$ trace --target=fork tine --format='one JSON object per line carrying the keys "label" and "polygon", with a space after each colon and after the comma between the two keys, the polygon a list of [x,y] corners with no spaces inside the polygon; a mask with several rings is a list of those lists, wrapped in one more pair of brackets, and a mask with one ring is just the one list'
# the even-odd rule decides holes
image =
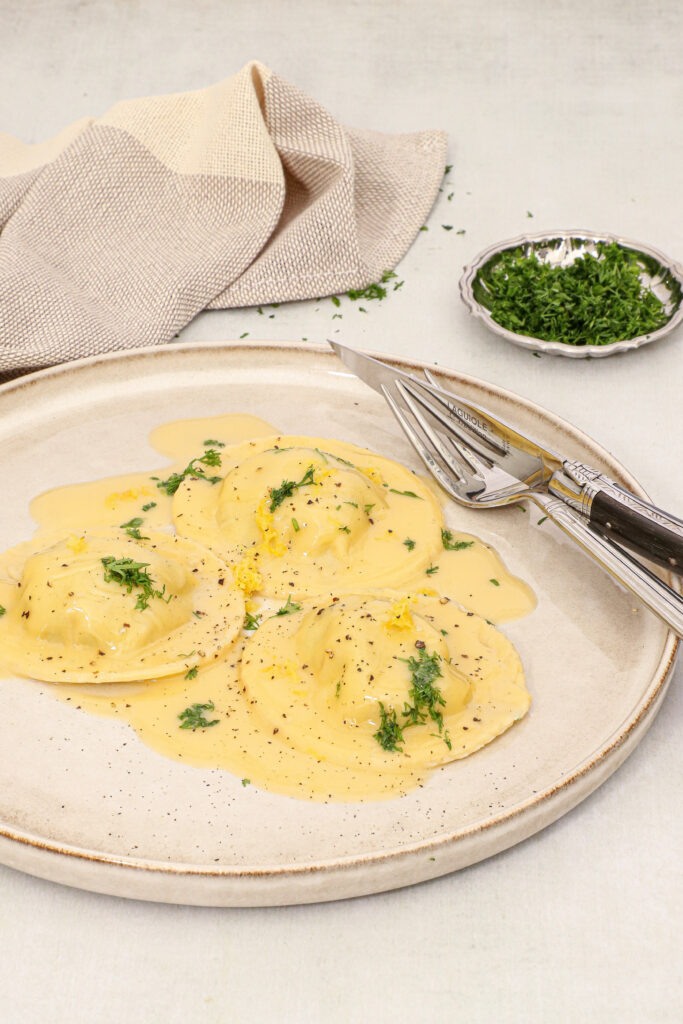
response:
{"label": "fork tine", "polygon": [[426,368],[424,374],[426,381],[413,376],[414,383],[424,390],[431,398],[448,412],[449,416],[448,426],[457,431],[463,441],[477,450],[479,455],[484,458],[489,458],[489,453],[481,447],[485,444],[496,456],[504,456],[508,453],[505,445],[479,427],[470,419],[465,418],[461,411],[454,406],[454,402],[459,401],[466,406],[466,402],[454,393],[446,392]]}
{"label": "fork tine", "polygon": [[[442,487],[457,501],[461,501],[462,497],[450,476],[436,460],[424,444],[415,430],[411,425],[386,386],[382,385],[382,392],[399,425],[429,471],[437,480]],[[456,479],[459,479],[459,475],[455,473]]]}
{"label": "fork tine", "polygon": [[496,460],[506,455],[506,449],[494,440],[484,436],[471,424],[466,421],[449,401],[445,394],[436,392],[429,383],[416,378],[406,386],[414,389],[411,393],[451,434],[455,434],[463,444],[476,453],[490,468]]}
{"label": "fork tine", "polygon": [[[412,390],[409,385],[397,380],[396,386],[403,401],[408,408],[425,438],[435,449],[448,468],[459,475],[469,487],[471,483],[473,474],[477,475],[477,471],[468,454],[450,435],[447,440],[453,451],[449,450],[441,436],[434,430],[413,399],[418,397]],[[485,484],[482,479],[480,489],[484,489]]]}
{"label": "fork tine", "polygon": [[421,392],[408,383],[401,382],[400,387],[405,388],[414,399],[442,426],[446,429],[450,443],[456,446],[455,435],[460,443],[458,447],[459,453],[466,461],[473,472],[481,472],[483,465],[490,469],[494,464],[489,455],[483,452],[476,442],[469,437],[465,436],[458,423],[453,421],[453,417],[445,415],[439,408],[435,408]]}

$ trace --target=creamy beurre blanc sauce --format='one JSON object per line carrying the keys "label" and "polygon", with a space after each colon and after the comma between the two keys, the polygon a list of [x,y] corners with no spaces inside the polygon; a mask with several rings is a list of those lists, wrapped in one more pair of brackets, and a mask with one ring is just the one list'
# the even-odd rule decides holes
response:
{"label": "creamy beurre blanc sauce", "polygon": [[[519,658],[508,640],[492,626],[528,614],[536,603],[530,587],[507,571],[496,552],[473,536],[452,531],[452,541],[473,542],[457,552],[442,548],[440,501],[435,488],[396,463],[341,442],[317,438],[280,438],[275,428],[254,416],[233,415],[171,422],[154,429],[149,441],[174,463],[169,467],[53,489],[35,498],[30,509],[38,524],[37,537],[0,557],[0,604],[9,608],[15,600],[20,563],[48,534],[79,538],[89,529],[116,529],[135,516],[144,518],[144,532],[184,526],[179,515],[191,511],[194,519],[186,534],[232,564],[245,552],[259,549],[267,593],[246,591],[248,609],[260,618],[260,628],[239,638],[218,660],[187,679],[188,660],[183,661],[178,674],[139,683],[51,686],[48,692],[82,710],[126,720],[149,747],[186,764],[227,770],[251,784],[282,794],[310,800],[378,800],[398,796],[418,786],[435,766],[470,754],[525,714],[529,702]],[[312,464],[321,481],[314,492],[301,488],[255,531],[243,513],[238,547],[220,540],[220,526],[232,523],[237,488],[194,479],[182,484],[174,499],[164,494],[153,477],[164,479],[204,451],[207,438],[222,442],[220,475],[238,482],[250,507],[258,493],[268,494],[258,475],[277,472]],[[443,672],[438,682],[447,700],[441,730],[433,723],[406,729],[401,751],[384,751],[374,737],[377,703],[369,699],[360,680],[378,669],[384,699],[401,709],[411,680],[403,661],[419,653],[418,643],[440,655]],[[194,703],[215,705],[205,718],[219,722],[209,728],[180,729],[179,714]],[[287,596],[301,607],[295,613],[276,616]],[[298,555],[313,569],[291,577]],[[354,585],[353,568],[355,558],[368,569]],[[326,517],[333,516],[338,537],[325,534]],[[384,591],[373,587],[371,565],[375,564]],[[306,530],[317,547],[307,561]],[[270,541],[286,536],[285,554]]]}

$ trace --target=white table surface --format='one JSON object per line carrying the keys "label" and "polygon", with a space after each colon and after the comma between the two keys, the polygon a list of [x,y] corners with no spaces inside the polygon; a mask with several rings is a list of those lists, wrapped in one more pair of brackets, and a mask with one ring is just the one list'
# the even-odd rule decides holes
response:
{"label": "white table surface", "polygon": [[[198,88],[231,74],[254,56],[289,78],[350,125],[400,131],[440,126],[449,132],[452,173],[423,233],[398,269],[405,286],[364,315],[344,299],[339,321],[329,300],[278,307],[272,320],[248,310],[202,314],[181,334],[182,340],[256,338],[323,340],[328,334],[352,345],[427,358],[513,389],[576,423],[619,457],[660,504],[681,509],[681,385],[683,381],[683,333],[637,352],[600,361],[540,358],[508,345],[468,318],[456,292],[461,266],[487,244],[527,231],[571,226],[607,230],[649,243],[683,261],[681,79],[683,8],[677,0],[263,0],[36,1],[22,5],[0,0],[0,130],[39,142],[83,115],[100,114],[120,98]],[[611,779],[569,815],[521,845],[458,874],[400,891],[346,902],[280,909],[218,910],[148,904],[88,894],[0,868],[0,1019],[6,1024],[178,1024],[214,1022],[393,1022],[431,1021],[665,1024],[683,1019],[681,979],[681,751],[683,736],[683,666],[679,663],[663,711],[635,753]]]}

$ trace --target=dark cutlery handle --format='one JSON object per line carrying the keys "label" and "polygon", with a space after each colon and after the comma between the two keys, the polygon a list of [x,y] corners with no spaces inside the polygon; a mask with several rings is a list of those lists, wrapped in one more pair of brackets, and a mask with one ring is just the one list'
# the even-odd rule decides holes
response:
{"label": "dark cutlery handle", "polygon": [[677,574],[683,576],[683,532],[677,532],[657,520],[655,508],[650,514],[648,506],[635,501],[631,505],[626,494],[624,500],[604,490],[599,490],[593,495],[590,513],[590,523],[603,535],[635,551],[639,554]]}

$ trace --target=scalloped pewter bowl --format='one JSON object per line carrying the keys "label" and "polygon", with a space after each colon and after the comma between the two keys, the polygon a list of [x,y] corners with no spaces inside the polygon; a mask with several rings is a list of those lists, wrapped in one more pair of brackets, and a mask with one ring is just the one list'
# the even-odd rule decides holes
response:
{"label": "scalloped pewter bowl", "polygon": [[[573,358],[600,358],[637,348],[661,338],[673,331],[683,320],[683,267],[656,249],[611,234],[577,230],[566,231],[556,230],[533,235],[524,235],[492,245],[483,251],[465,268],[459,284],[461,298],[472,314],[480,319],[490,330],[516,345],[536,351]],[[557,266],[569,266],[576,258],[585,254],[596,255],[599,242],[612,243],[636,253],[641,264],[643,283],[652,290],[663,303],[669,319],[665,325],[651,333],[603,345],[587,345],[577,346],[516,333],[505,328],[493,320],[488,306],[489,294],[486,282],[486,271],[492,269],[504,253],[512,249],[525,248],[528,255],[535,254],[539,260]]]}

